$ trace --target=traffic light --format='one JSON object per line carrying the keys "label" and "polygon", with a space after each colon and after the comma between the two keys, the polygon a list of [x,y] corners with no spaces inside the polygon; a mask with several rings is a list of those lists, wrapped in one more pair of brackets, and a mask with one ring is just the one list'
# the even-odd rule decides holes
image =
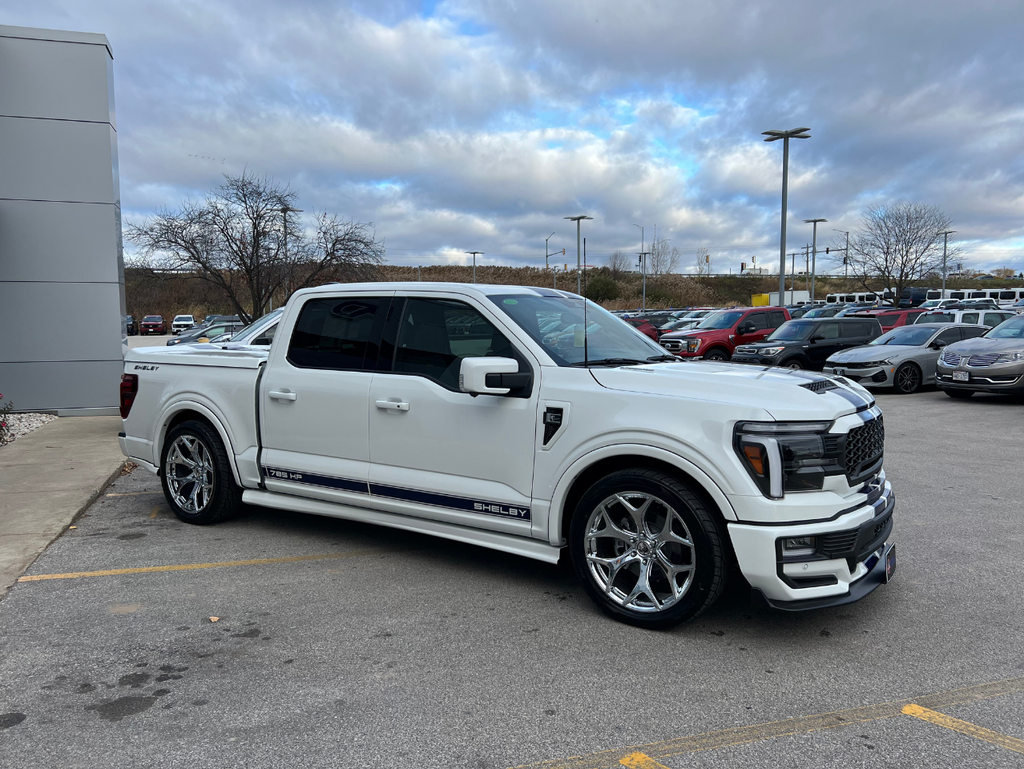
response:
{"label": "traffic light", "polygon": [[741,272],[745,271],[746,267],[746,263],[745,262],[741,262]]}
{"label": "traffic light", "polygon": [[825,253],[828,254],[830,253],[830,247],[826,247]]}

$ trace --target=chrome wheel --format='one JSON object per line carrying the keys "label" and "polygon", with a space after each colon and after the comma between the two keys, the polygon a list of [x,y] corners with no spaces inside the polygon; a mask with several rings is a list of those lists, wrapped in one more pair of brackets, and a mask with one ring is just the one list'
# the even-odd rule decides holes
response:
{"label": "chrome wheel", "polygon": [[197,437],[185,434],[177,437],[168,450],[164,469],[169,492],[176,505],[186,513],[195,514],[202,512],[209,504],[212,498],[215,476],[211,454],[207,446]]}
{"label": "chrome wheel", "polygon": [[658,497],[642,492],[621,492],[608,497],[595,508],[588,519],[584,541],[586,561],[590,575],[608,599],[620,607],[638,612],[660,612],[674,605],[687,594],[693,581],[695,566],[695,550],[690,532],[679,513]]}

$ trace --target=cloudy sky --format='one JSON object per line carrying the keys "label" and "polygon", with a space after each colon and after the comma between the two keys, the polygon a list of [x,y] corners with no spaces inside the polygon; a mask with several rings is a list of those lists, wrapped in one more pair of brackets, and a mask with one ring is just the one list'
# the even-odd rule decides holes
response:
{"label": "cloudy sky", "polygon": [[971,268],[1024,266],[1024,4],[993,0],[809,1],[559,0],[290,0],[37,0],[4,5],[5,24],[105,33],[114,49],[123,211],[131,222],[212,188],[224,174],[248,169],[291,184],[306,211],[327,210],[374,224],[387,246],[388,262],[411,265],[463,260],[462,251],[480,249],[486,262],[543,266],[544,241],[575,256],[575,227],[562,217],[585,212],[589,256],[597,263],[614,250],[639,251],[642,224],[648,244],[655,231],[681,250],[685,269],[700,246],[710,249],[716,271],[738,270],[740,262],[777,263],[782,143],[764,144],[760,131],[809,125],[813,139],[792,143],[788,250],[800,249],[811,237],[805,218],[826,217],[818,244],[856,227],[866,206],[899,200],[936,204],[951,216]]}

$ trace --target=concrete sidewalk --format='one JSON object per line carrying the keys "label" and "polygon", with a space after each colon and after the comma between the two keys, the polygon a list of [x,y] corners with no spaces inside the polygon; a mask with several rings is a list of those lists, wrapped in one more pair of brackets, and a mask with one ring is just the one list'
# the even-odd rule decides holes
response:
{"label": "concrete sidewalk", "polygon": [[65,417],[49,423],[0,449],[0,598],[55,538],[61,534],[77,515],[96,499],[121,470],[125,461],[118,444],[117,435],[121,428],[120,417]]}

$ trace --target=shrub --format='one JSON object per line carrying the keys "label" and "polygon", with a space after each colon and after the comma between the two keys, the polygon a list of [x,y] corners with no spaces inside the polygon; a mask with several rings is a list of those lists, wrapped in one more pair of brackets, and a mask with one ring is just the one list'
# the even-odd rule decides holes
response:
{"label": "shrub", "polygon": [[616,281],[610,277],[602,275],[597,275],[588,279],[584,294],[587,298],[598,303],[602,303],[618,299],[620,295],[620,288]]}
{"label": "shrub", "polygon": [[5,403],[2,402],[3,395],[0,392],[0,443],[5,442],[9,435],[10,429],[8,419],[13,408],[13,404],[10,400]]}

